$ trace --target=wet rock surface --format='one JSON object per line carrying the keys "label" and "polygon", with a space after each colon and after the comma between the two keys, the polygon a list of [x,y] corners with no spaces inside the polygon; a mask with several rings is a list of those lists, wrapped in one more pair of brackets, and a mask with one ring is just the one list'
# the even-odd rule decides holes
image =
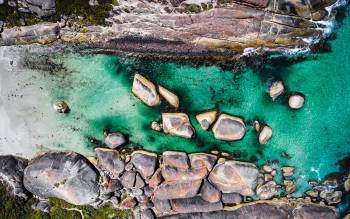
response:
{"label": "wet rock surface", "polygon": [[99,174],[86,158],[74,152],[47,152],[36,157],[30,161],[24,172],[24,185],[26,189],[35,195],[41,198],[46,198],[53,197],[65,200],[69,203],[79,205],[91,204],[91,203],[95,202],[99,195],[99,190],[98,186]]}

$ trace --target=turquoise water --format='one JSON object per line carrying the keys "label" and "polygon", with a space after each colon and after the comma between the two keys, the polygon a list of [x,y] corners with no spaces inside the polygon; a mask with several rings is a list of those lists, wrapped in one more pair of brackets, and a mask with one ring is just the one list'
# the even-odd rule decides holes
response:
{"label": "turquoise water", "polygon": [[[305,55],[301,61],[297,56],[286,59],[271,58],[260,70],[248,69],[239,73],[222,69],[217,66],[193,66],[162,62],[148,62],[132,59],[126,59],[110,55],[83,55],[69,53],[53,57],[53,62],[62,63],[64,68],[54,73],[41,72],[40,84],[48,94],[48,103],[60,98],[70,103],[71,113],[67,115],[56,115],[55,119],[66,132],[63,142],[52,142],[62,148],[70,148],[75,144],[83,144],[86,149],[80,153],[93,154],[93,145],[89,143],[88,138],[93,137],[103,141],[103,127],[127,134],[133,146],[159,152],[166,150],[182,150],[190,152],[218,149],[237,154],[237,159],[250,161],[258,159],[257,164],[262,164],[270,160],[279,160],[281,164],[295,166],[299,195],[308,188],[307,179],[321,179],[327,174],[338,170],[337,161],[350,153],[350,43],[350,17],[347,17],[336,31],[337,39],[330,41],[332,52]],[[196,131],[196,138],[188,140],[149,130],[149,126],[152,121],[160,119],[160,112],[172,111],[164,103],[156,108],[149,108],[130,93],[133,75],[136,71],[141,72],[155,82],[177,93],[180,99],[180,111],[188,113]],[[218,107],[220,111],[244,117],[245,121],[257,118],[264,121],[273,128],[273,137],[264,147],[257,143],[257,135],[250,126],[243,140],[234,142],[226,142],[213,139],[213,132],[201,130],[194,117],[198,112]],[[282,97],[274,103],[266,93],[269,80],[276,76],[283,80],[289,92],[298,91],[307,96],[304,108],[296,111],[290,110]],[[290,155],[290,160],[280,157],[284,152]]]}

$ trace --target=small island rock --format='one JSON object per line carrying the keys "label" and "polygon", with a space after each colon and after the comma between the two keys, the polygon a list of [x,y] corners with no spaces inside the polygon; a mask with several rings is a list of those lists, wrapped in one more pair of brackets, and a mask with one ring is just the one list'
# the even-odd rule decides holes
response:
{"label": "small island rock", "polygon": [[179,99],[177,95],[165,88],[161,86],[158,86],[158,89],[160,94],[170,105],[176,109],[179,107],[180,103],[179,104]]}
{"label": "small island rock", "polygon": [[259,142],[262,146],[263,145],[267,144],[268,140],[272,137],[272,128],[266,125],[265,125],[259,134]]}
{"label": "small island rock", "polygon": [[195,131],[191,124],[187,114],[183,113],[162,113],[163,130],[165,133],[169,133],[171,135],[186,138],[192,138],[195,133]]}
{"label": "small island rock", "polygon": [[157,92],[155,85],[150,81],[141,75],[139,74],[135,74],[133,82],[132,90],[133,94],[137,97],[147,105],[151,107],[157,106],[161,104],[160,98]]}
{"label": "small island rock", "polygon": [[232,116],[227,114],[221,114],[218,119],[213,128],[214,136],[217,139],[229,141],[239,140],[242,139],[245,134],[246,130],[246,128],[242,118],[236,116]]}
{"label": "small island rock", "polygon": [[67,113],[71,110],[70,109],[68,105],[65,101],[63,101],[59,100],[61,101],[57,101],[53,104],[53,108],[59,113]]}
{"label": "small island rock", "polygon": [[284,88],[283,82],[279,80],[277,80],[272,82],[269,88],[269,95],[272,99],[273,100],[274,100],[284,93],[285,89]]}
{"label": "small island rock", "polygon": [[305,100],[303,95],[301,94],[292,94],[294,95],[290,95],[288,100],[288,104],[291,109],[299,109],[303,107],[304,103]]}
{"label": "small island rock", "polygon": [[210,127],[215,121],[217,117],[218,113],[218,111],[217,110],[213,110],[211,111],[203,112],[197,115],[196,114],[196,118],[198,122],[203,130],[208,130]]}

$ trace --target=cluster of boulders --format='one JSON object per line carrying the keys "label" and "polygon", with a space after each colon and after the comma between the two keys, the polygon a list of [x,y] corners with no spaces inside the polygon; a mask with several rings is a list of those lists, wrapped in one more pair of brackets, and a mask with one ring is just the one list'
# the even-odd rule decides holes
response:
{"label": "cluster of boulders", "polygon": [[[284,214],[289,215],[294,208],[306,210],[302,214],[317,216],[327,215],[327,218],[337,218],[337,212],[332,208],[309,203],[304,200],[281,200],[258,202],[252,202],[255,195],[262,200],[270,199],[278,195],[276,183],[267,174],[275,175],[277,170],[267,165],[263,165],[260,169],[251,163],[223,159],[213,154],[199,153],[187,154],[183,152],[169,151],[164,152],[161,156],[154,153],[140,150],[130,153],[124,150],[117,150],[105,148],[96,148],[96,157],[86,157],[73,152],[60,152],[50,151],[41,153],[29,161],[15,156],[0,156],[0,162],[2,166],[0,170],[0,177],[9,187],[13,193],[26,199],[29,194],[35,195],[40,201],[32,207],[45,211],[49,211],[48,198],[53,197],[58,198],[75,205],[92,205],[96,207],[107,204],[114,208],[123,209],[132,209],[133,218],[142,219],[161,217],[170,218],[187,216],[189,218],[204,214],[232,215],[251,216],[262,214],[265,218],[274,217],[276,212],[267,212],[264,208],[281,209],[287,209]],[[290,167],[282,167],[283,175],[291,176],[293,171]],[[265,175],[266,180],[260,176]],[[296,203],[290,205],[290,201]]]}
{"label": "cluster of boulders", "polygon": [[[286,93],[284,83],[280,80],[272,80],[270,84],[268,92],[273,101],[281,96]],[[305,100],[305,98],[303,94],[299,92],[294,92],[290,94],[287,101],[290,108],[296,110],[302,108],[304,104]]]}
{"label": "cluster of boulders", "polygon": [[[243,138],[246,132],[246,127],[245,123],[241,117],[222,113],[220,114],[218,110],[215,109],[202,112],[196,115],[196,119],[203,130],[212,130],[215,138],[220,140],[231,141],[239,140]],[[157,86],[152,82],[143,76],[137,73],[135,74],[132,89],[132,93],[148,106],[153,107],[160,105],[161,101],[160,96],[164,98],[170,105],[176,109],[178,108],[180,103],[178,96],[174,93],[161,86]],[[162,113],[162,122],[153,121],[151,124],[151,129],[158,131],[162,131],[171,135],[186,138],[192,138],[195,134],[195,130],[191,123],[187,114],[178,112],[174,113]],[[272,128],[265,124],[260,131],[260,123],[255,120],[254,127],[259,134],[259,143],[263,145],[272,137]]]}

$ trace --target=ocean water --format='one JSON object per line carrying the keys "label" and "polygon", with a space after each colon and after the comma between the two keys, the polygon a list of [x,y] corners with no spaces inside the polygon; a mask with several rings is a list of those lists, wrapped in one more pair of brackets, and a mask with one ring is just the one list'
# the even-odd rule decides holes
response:
{"label": "ocean water", "polygon": [[[255,70],[248,68],[240,73],[229,70],[224,70],[214,64],[194,67],[186,64],[155,61],[143,61],[111,55],[66,53],[62,54],[39,54],[27,52],[21,53],[21,57],[11,55],[11,49],[3,48],[1,61],[8,64],[1,65],[0,88],[0,115],[3,121],[0,125],[0,153],[13,153],[31,157],[38,151],[44,149],[74,150],[86,155],[92,155],[94,146],[88,139],[92,137],[103,141],[103,128],[125,133],[131,141],[130,147],[137,147],[152,151],[178,150],[190,152],[204,152],[217,149],[233,153],[236,159],[256,162],[258,165],[277,159],[281,165],[289,165],[297,167],[295,177],[298,187],[297,195],[301,195],[308,187],[307,179],[321,179],[328,174],[338,170],[337,161],[350,154],[350,19],[348,15],[335,31],[337,37],[329,42],[331,51],[287,58],[273,57],[260,68]],[[152,121],[159,120],[161,112],[174,111],[163,101],[161,106],[154,108],[148,107],[130,93],[134,72],[140,72],[153,81],[175,92],[180,98],[180,111],[188,114],[196,131],[196,137],[192,139],[185,139],[168,135],[150,130],[149,126]],[[267,145],[262,146],[257,143],[257,134],[249,125],[244,140],[232,142],[215,140],[212,132],[202,130],[194,117],[200,111],[216,108],[223,112],[241,116],[247,121],[259,118],[273,128],[273,136]],[[285,103],[286,95],[273,102],[266,92],[271,79],[276,77],[282,79],[287,89],[287,94],[293,92],[302,92],[306,98],[305,106],[299,110],[291,110]],[[59,98],[67,101],[72,111],[65,115],[55,113],[52,108],[52,103]],[[287,153],[291,158],[283,158],[281,153]]]}

